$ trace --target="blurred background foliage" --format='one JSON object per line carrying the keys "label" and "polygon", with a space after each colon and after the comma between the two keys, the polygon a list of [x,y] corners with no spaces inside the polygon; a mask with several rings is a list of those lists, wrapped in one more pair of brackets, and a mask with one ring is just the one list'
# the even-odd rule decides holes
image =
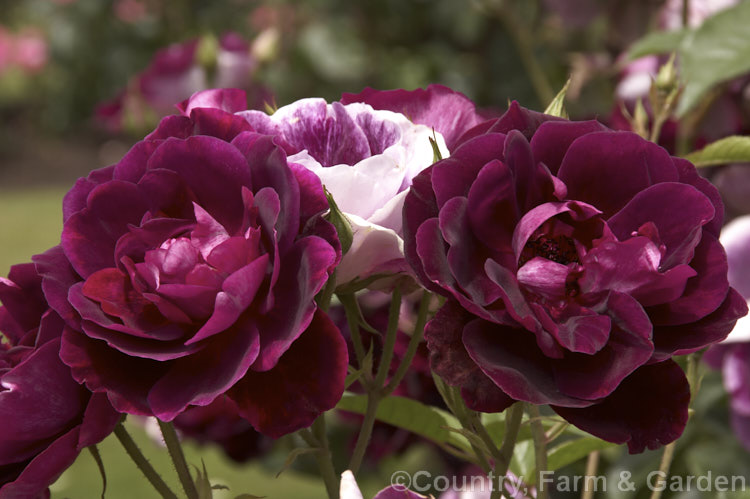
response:
{"label": "blurred background foliage", "polygon": [[[626,76],[626,48],[647,34],[667,28],[665,0],[309,0],[212,0],[0,0],[0,269],[4,276],[10,266],[57,243],[61,225],[60,200],[75,178],[118,160],[136,140],[149,131],[163,111],[154,101],[165,87],[188,92],[187,96],[167,93],[171,105],[188,96],[193,86],[221,81],[222,50],[247,58],[239,65],[240,83],[250,91],[250,105],[278,107],[311,95],[337,101],[343,92],[358,92],[365,87],[411,89],[439,82],[465,93],[490,115],[503,111],[509,99],[541,111],[570,77],[567,106],[570,117],[615,123],[620,108],[616,90]],[[717,373],[709,373],[694,408],[696,412],[678,448],[674,471],[685,474],[740,474],[749,478],[750,454],[739,445],[729,429],[726,397]],[[190,462],[197,465],[204,457],[211,477],[232,487],[232,493],[217,492],[217,497],[232,497],[241,492],[278,497],[319,497],[324,493],[320,483],[311,481],[312,461],[303,457],[277,480],[273,480],[295,443],[286,438],[247,471],[224,458],[218,448],[189,447]],[[450,471],[453,464],[436,459],[435,448],[420,443],[369,466],[364,495],[385,486],[392,472],[400,469]],[[110,478],[108,497],[151,497],[151,491],[111,437],[101,447]],[[101,482],[93,460],[85,453],[53,488],[53,497],[99,497]],[[659,451],[630,457],[617,447],[603,452],[599,471],[616,477],[621,470],[632,470],[634,480],[643,485],[647,471],[658,469]],[[149,441],[144,430],[136,430],[148,454],[169,473],[165,454]],[[352,429],[342,422],[336,430],[338,453],[345,456]],[[181,44],[185,52],[173,52],[162,61],[166,69],[153,62],[155,54],[171,44]],[[624,492],[612,487],[603,498],[647,497],[650,491]],[[566,468],[569,473],[582,473],[584,462]],[[696,492],[663,497],[709,497]],[[734,90],[745,103],[744,84]],[[741,116],[731,133],[744,129]],[[151,71],[148,82],[138,75]],[[740,492],[722,497],[748,497]]]}

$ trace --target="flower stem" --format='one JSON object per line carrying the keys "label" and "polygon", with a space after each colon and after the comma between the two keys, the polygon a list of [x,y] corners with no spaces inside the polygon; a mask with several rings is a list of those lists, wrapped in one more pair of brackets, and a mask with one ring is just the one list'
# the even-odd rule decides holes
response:
{"label": "flower stem", "polygon": [[665,487],[663,486],[669,471],[675,450],[676,440],[665,446],[662,456],[659,469],[659,481],[656,483],[651,495],[651,499],[658,499],[662,496],[662,491]]}
{"label": "flower stem", "polygon": [[380,394],[376,391],[368,393],[366,411],[355,446],[349,466],[349,470],[356,475],[361,465],[368,445],[371,437],[376,417],[377,410],[380,400]]}
{"label": "flower stem", "polygon": [[114,428],[114,433],[124,448],[128,455],[160,495],[163,499],[177,499],[176,495],[167,485],[148,461],[121,422]]}
{"label": "flower stem", "polygon": [[537,479],[536,477],[538,499],[549,499],[549,490],[543,486],[541,479],[547,468],[547,444],[546,435],[541,420],[540,412],[538,405],[527,403],[527,408],[529,415],[534,447]]}
{"label": "flower stem", "polygon": [[322,413],[312,425],[312,431],[309,429],[304,429],[299,432],[300,435],[310,447],[316,449],[315,456],[318,466],[326,488],[329,499],[338,499],[338,480],[332,460],[332,457],[328,443],[325,419],[325,413]]}
{"label": "flower stem", "polygon": [[[355,352],[357,358],[358,368],[362,370],[365,356],[365,352],[360,332],[359,319],[359,308],[354,294],[341,294],[337,296],[345,310],[346,318]],[[371,373],[365,371],[363,375],[366,381],[371,377]]]}
{"label": "flower stem", "polygon": [[171,422],[164,422],[157,419],[163,438],[178,475],[180,481],[188,499],[198,499],[198,492],[189,470],[184,454],[175,429]]}
{"label": "flower stem", "polygon": [[317,302],[320,309],[325,312],[328,312],[331,302],[332,297],[334,293],[336,285],[336,270],[334,269],[333,273],[329,277],[323,289],[317,298]]}
{"label": "flower stem", "polygon": [[396,287],[393,292],[389,310],[387,329],[382,352],[376,376],[374,385],[376,389],[380,390],[384,384],[391,366],[391,362],[393,357],[397,336],[402,297],[400,288]]}
{"label": "flower stem", "polygon": [[415,327],[403,358],[396,371],[387,384],[383,391],[387,396],[394,391],[403,379],[407,372],[415,355],[423,336],[429,310],[429,306],[432,296],[430,292],[424,290],[420,303]]}
{"label": "flower stem", "polygon": [[521,424],[523,413],[523,405],[517,402],[508,408],[506,414],[506,425],[504,439],[499,451],[503,459],[503,469],[497,470],[499,475],[506,475],[510,465]]}
{"label": "flower stem", "polygon": [[[505,477],[509,470],[514,450],[521,424],[524,408],[522,403],[516,402],[506,410],[505,433],[503,438],[503,442],[499,450],[499,455],[495,462],[494,473],[496,477]],[[502,491],[500,487],[496,488],[492,487],[491,499],[498,499],[502,497]]]}
{"label": "flower stem", "polygon": [[593,477],[595,480],[598,467],[600,452],[597,450],[592,452],[588,455],[584,480],[584,487],[582,492],[581,499],[593,499],[596,488],[589,485],[588,477]]}

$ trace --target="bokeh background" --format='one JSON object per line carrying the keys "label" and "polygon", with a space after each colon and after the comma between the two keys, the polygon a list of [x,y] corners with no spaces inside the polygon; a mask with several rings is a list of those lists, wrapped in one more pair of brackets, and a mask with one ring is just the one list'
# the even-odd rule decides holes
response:
{"label": "bokeh background", "polygon": [[[530,108],[542,110],[570,77],[566,106],[571,117],[624,125],[621,104],[632,109],[633,95],[647,95],[651,77],[623,86],[632,71],[625,53],[632,43],[650,32],[670,29],[670,18],[694,23],[675,6],[663,0],[327,0],[294,1],[290,0],[0,0],[0,273],[58,243],[61,226],[61,199],[77,177],[116,161],[182,99],[206,86],[238,86],[247,89],[251,107],[272,109],[311,95],[337,101],[343,92],[360,92],[364,87],[413,89],[438,82],[465,93],[490,116],[503,111],[511,98]],[[241,466],[226,458],[219,447],[188,444],[188,461],[198,467],[203,459],[213,481],[231,487],[229,491],[217,490],[215,497],[234,497],[241,493],[272,497],[325,498],[311,459],[303,456],[285,470],[286,457],[296,444],[291,437],[275,443],[268,453]],[[744,475],[750,484],[750,454],[739,445],[728,427],[727,399],[718,374],[707,372],[690,427],[678,446],[675,473]],[[368,464],[365,495],[386,485],[392,471],[430,469],[437,473],[448,464],[426,443],[415,442]],[[112,437],[100,445],[108,479],[107,498],[154,497],[152,491]],[[101,496],[101,479],[93,458],[84,452],[76,463],[52,488],[52,498],[85,498]],[[645,474],[658,468],[658,451],[630,457],[617,447],[603,453],[599,472],[616,478],[623,469],[645,484]],[[173,484],[167,455],[140,420],[129,423],[146,453]],[[345,456],[352,432],[351,422],[341,421],[333,427],[334,446]],[[744,86],[731,110],[735,132],[744,128]],[[611,487],[604,497],[647,497],[648,491],[630,493]],[[565,472],[581,473],[584,463],[576,463]],[[709,497],[696,492],[663,497]],[[745,497],[749,494],[737,493],[717,497]]]}

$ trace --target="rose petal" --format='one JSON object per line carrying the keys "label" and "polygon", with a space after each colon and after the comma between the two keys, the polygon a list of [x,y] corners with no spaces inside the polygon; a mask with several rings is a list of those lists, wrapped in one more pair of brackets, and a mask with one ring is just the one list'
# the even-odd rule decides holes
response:
{"label": "rose petal", "polygon": [[515,402],[491,381],[478,367],[469,356],[462,341],[463,326],[474,318],[452,300],[448,300],[428,323],[424,332],[429,351],[430,368],[451,386],[460,386],[462,397],[471,409],[483,412],[500,412]]}
{"label": "rose petal", "polygon": [[636,194],[613,216],[608,220],[608,224],[613,233],[621,240],[627,239],[643,225],[651,221],[658,230],[660,240],[666,247],[666,252],[662,258],[660,269],[666,270],[682,263],[689,263],[700,240],[703,226],[714,218],[715,211],[713,205],[707,197],[692,186],[673,182],[666,182],[654,185]]}
{"label": "rose petal", "polygon": [[563,404],[570,407],[584,407],[591,405],[591,401],[569,396],[560,391],[556,383],[550,360],[537,347],[534,334],[526,330],[495,324],[476,318],[463,328],[463,343],[469,355],[480,369],[504,392],[514,399],[539,404]]}
{"label": "rose petal", "polygon": [[473,102],[461,94],[441,85],[433,84],[424,89],[417,89],[412,91],[400,90],[379,91],[368,87],[358,94],[343,93],[341,101],[344,105],[355,102],[364,102],[376,109],[384,109],[400,113],[406,116],[414,123],[426,125],[433,128],[443,136],[449,149],[453,150],[459,136],[465,131],[479,123],[482,119],[476,111]]}
{"label": "rose petal", "polygon": [[567,185],[569,198],[579,200],[593,205],[608,217],[618,212],[636,195],[650,186],[662,182],[674,182],[678,180],[678,175],[669,155],[665,150],[633,133],[625,132],[595,132],[577,138],[568,148],[557,175]]}
{"label": "rose petal", "polygon": [[676,440],[682,433],[688,418],[688,404],[690,400],[690,389],[682,369],[673,361],[667,360],[660,363],[641,367],[622,382],[616,391],[600,403],[583,409],[553,406],[554,410],[564,418],[585,431],[605,440],[619,444],[627,443],[630,454],[643,452],[644,448],[655,449]]}
{"label": "rose petal", "polygon": [[323,412],[335,406],[342,396],[348,363],[346,344],[338,329],[324,313],[317,311],[308,327],[281,357],[272,369],[262,372],[251,371],[229,390],[228,394],[237,404],[241,414],[261,433],[276,438],[308,426]]}
{"label": "rose petal", "polygon": [[578,122],[562,121],[548,121],[541,124],[532,137],[530,144],[535,160],[547,166],[553,175],[557,174],[565,156],[572,143],[578,138],[591,133],[608,131],[607,127],[595,120]]}
{"label": "rose petal", "polygon": [[227,89],[211,89],[199,91],[191,95],[188,99],[177,105],[178,109],[186,116],[190,116],[192,111],[197,108],[206,108],[219,109],[228,113],[233,113],[247,109],[247,100],[246,91],[234,88]]}

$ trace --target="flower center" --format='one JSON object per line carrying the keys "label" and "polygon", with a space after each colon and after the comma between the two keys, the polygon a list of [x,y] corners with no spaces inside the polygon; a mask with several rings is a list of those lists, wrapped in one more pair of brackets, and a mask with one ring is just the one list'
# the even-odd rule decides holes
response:
{"label": "flower center", "polygon": [[566,235],[551,236],[543,234],[538,236],[533,239],[528,241],[523,251],[519,260],[519,268],[534,257],[540,257],[565,265],[572,263],[580,263],[579,257],[574,239]]}

